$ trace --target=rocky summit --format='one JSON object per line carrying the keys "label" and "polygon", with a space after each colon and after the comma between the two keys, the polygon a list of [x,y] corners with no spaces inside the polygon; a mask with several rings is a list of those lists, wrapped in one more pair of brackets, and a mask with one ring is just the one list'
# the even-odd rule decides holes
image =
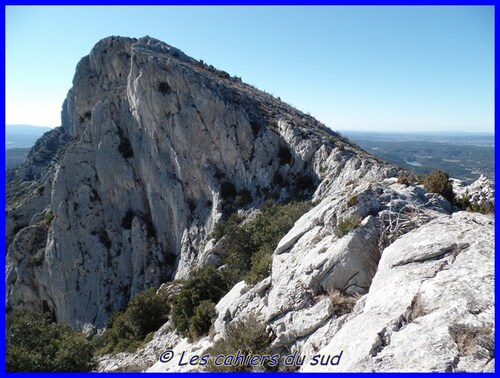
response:
{"label": "rocky summit", "polygon": [[[266,367],[305,371],[494,371],[494,217],[462,210],[439,194],[428,192],[423,185],[403,177],[399,169],[377,159],[310,116],[220,70],[189,57],[176,48],[149,37],[139,38],[109,37],[102,40],[78,63],[72,86],[62,107],[61,126],[45,134],[33,147],[25,163],[7,174],[7,311],[27,310],[48,312],[55,321],[92,334],[102,335],[114,313],[125,309],[136,295],[152,287],[174,306],[165,321],[134,350],[102,353],[96,369],[102,371],[200,371],[208,367],[203,358],[228,345],[242,324],[255,331],[262,327],[270,360],[253,370]],[[197,306],[187,332],[182,332],[180,313],[194,302],[181,302],[179,292],[195,286],[196,273],[210,266],[220,274],[236,263],[229,258],[231,242],[266,225],[266,235],[249,236],[250,244],[262,247],[247,260],[252,267],[270,259],[257,279],[241,274],[207,304]],[[275,231],[259,214],[275,210],[274,221],[289,219],[278,210],[299,203],[306,203],[274,245],[265,239]],[[466,189],[455,181],[455,189],[472,203],[493,200],[492,182],[484,177]],[[201,319],[208,319],[207,332],[193,334]],[[237,352],[225,349],[223,358]],[[208,297],[219,289],[208,287]],[[237,214],[236,227],[228,231]],[[272,356],[278,356],[279,363],[273,364]],[[162,358],[167,350],[173,358]],[[193,357],[197,363],[183,363]]]}

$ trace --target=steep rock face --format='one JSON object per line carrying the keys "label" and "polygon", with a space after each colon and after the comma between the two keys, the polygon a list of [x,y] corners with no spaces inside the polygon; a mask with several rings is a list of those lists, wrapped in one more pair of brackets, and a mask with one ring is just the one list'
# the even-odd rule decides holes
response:
{"label": "steep rock face", "polygon": [[[112,311],[123,307],[133,294],[147,287],[157,286],[173,277],[185,277],[211,250],[204,246],[215,223],[234,201],[235,194],[246,189],[254,200],[248,207],[259,206],[266,194],[281,199],[313,190],[324,174],[324,160],[334,158],[332,165],[340,169],[358,158],[359,149],[350,145],[313,119],[226,74],[201,64],[168,45],[148,37],[137,39],[111,37],[100,41],[78,65],[71,89],[63,106],[62,117],[63,130],[71,135],[71,141],[66,145],[50,182],[50,206],[44,211],[55,215],[48,231],[45,257],[37,273],[30,276],[31,287],[27,288],[20,277],[19,262],[9,256],[20,255],[13,243],[8,256],[8,295],[10,307],[20,307],[32,302],[23,292],[30,291],[30,297],[49,307],[57,319],[79,327],[89,322],[102,328]],[[23,245],[25,260],[35,253],[35,242]],[[344,152],[331,157],[342,142]],[[393,170],[387,166],[383,175],[392,174]],[[27,209],[26,200],[18,209]],[[335,183],[342,185],[341,177]]]}

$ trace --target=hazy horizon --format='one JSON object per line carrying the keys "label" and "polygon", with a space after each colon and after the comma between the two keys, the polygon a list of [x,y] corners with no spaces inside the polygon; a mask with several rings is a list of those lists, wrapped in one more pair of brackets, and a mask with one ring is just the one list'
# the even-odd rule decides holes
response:
{"label": "hazy horizon", "polygon": [[[416,135],[451,134],[455,134],[459,135],[464,134],[477,135],[494,136],[494,131],[480,131],[444,130],[446,129],[440,130],[417,131],[413,130],[408,131],[406,130],[401,130],[367,129],[343,129],[333,130],[333,131],[341,133],[349,133],[372,134],[393,134]],[[49,126],[29,124],[6,124],[5,127],[31,127],[48,128],[52,129],[60,126]]]}

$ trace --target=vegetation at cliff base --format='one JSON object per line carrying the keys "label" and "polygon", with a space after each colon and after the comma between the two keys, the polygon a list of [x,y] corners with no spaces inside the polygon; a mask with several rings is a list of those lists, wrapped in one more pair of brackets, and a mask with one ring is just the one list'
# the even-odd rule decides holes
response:
{"label": "vegetation at cliff base", "polygon": [[83,333],[73,330],[69,325],[53,323],[48,316],[38,313],[23,312],[10,313],[7,317],[6,344],[7,348],[6,367],[8,372],[83,372],[90,371],[96,366],[93,357],[94,347]]}
{"label": "vegetation at cliff base", "polygon": [[253,219],[245,223],[238,221],[237,216],[230,218],[224,225],[219,227],[223,229],[226,237],[224,241],[224,262],[231,286],[243,279],[249,283],[254,284],[269,276],[272,259],[272,254],[279,242],[292,227],[298,219],[312,207],[311,203],[307,201],[275,205],[272,201],[268,201],[261,209],[260,213]]}
{"label": "vegetation at cliff base", "polygon": [[490,214],[494,213],[494,204],[491,200],[483,203],[474,203],[469,200],[467,192],[464,196],[455,199],[455,204],[462,210],[473,212],[476,212],[484,214]]}
{"label": "vegetation at cliff base", "polygon": [[194,340],[208,333],[211,325],[216,315],[215,305],[237,282],[244,280],[253,285],[269,276],[272,259],[272,254],[279,241],[293,226],[297,219],[312,207],[311,202],[294,202],[286,204],[276,205],[271,201],[265,203],[260,212],[254,219],[244,222],[242,217],[235,213],[226,220],[215,225],[213,236],[217,241],[224,237],[223,246],[224,251],[223,266],[219,269],[212,266],[207,266],[201,269],[188,279],[179,293],[173,300],[172,309],[172,324],[180,334]]}
{"label": "vegetation at cliff base", "polygon": [[172,312],[172,323],[178,333],[191,339],[195,339],[207,333],[211,325],[212,320],[215,316],[215,304],[228,292],[230,288],[224,273],[212,266],[206,266],[195,273],[184,285],[177,296],[173,299]]}
{"label": "vegetation at cliff base", "polygon": [[105,333],[101,336],[96,336],[94,340],[95,345],[98,347],[97,354],[102,355],[109,353],[116,353],[124,351],[132,352],[142,345],[147,336],[158,330],[168,319],[170,310],[170,306],[165,294],[160,291],[157,295],[155,289],[152,288],[139,293],[131,299],[127,307],[124,311],[115,312],[107,326]]}
{"label": "vegetation at cliff base", "polygon": [[[312,207],[311,202],[295,202],[278,205],[269,200],[254,218],[246,222],[235,213],[224,222],[219,223],[214,230],[215,239],[224,238],[224,255],[222,268],[207,266],[199,270],[187,280],[179,283],[181,289],[175,296],[152,288],[139,293],[132,298],[125,309],[114,313],[104,333],[88,340],[83,333],[74,330],[67,325],[53,323],[43,315],[23,313],[8,315],[7,343],[8,347],[7,364],[8,371],[90,371],[95,367],[93,357],[126,351],[133,352],[150,340],[155,332],[170,318],[173,326],[179,334],[195,340],[208,333],[217,314],[215,305],[235,284],[243,279],[252,284],[260,281],[269,275],[273,252],[279,241],[293,226],[297,219]],[[270,342],[269,336],[265,331],[265,325],[255,323],[233,324],[228,331],[227,347],[254,353],[263,352]],[[220,342],[216,348],[222,348]]]}
{"label": "vegetation at cliff base", "polygon": [[[255,315],[252,314],[242,321],[231,322],[226,329],[226,337],[217,341],[205,352],[210,354],[213,357],[221,355],[226,356],[235,356],[240,355],[244,356],[253,355],[257,355],[261,356],[269,353],[268,349],[273,340],[273,335],[267,332],[265,323],[257,319]],[[212,358],[206,368],[207,371],[216,372],[250,372],[255,370],[266,371],[277,371],[279,364],[268,363],[259,366],[253,367],[249,364],[234,364],[227,366],[215,364]]]}

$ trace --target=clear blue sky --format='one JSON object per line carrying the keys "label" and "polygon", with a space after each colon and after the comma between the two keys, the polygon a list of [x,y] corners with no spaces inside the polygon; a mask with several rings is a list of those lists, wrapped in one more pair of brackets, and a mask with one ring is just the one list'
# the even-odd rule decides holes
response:
{"label": "clear blue sky", "polygon": [[175,46],[194,58],[203,60],[281,98],[305,112],[309,112],[334,130],[409,131],[494,131],[494,7],[363,7],[170,7],[128,7],[24,6],[6,8],[6,124],[59,125],[61,105],[71,84],[76,64],[100,38],[110,35],[137,37],[149,35]]}

